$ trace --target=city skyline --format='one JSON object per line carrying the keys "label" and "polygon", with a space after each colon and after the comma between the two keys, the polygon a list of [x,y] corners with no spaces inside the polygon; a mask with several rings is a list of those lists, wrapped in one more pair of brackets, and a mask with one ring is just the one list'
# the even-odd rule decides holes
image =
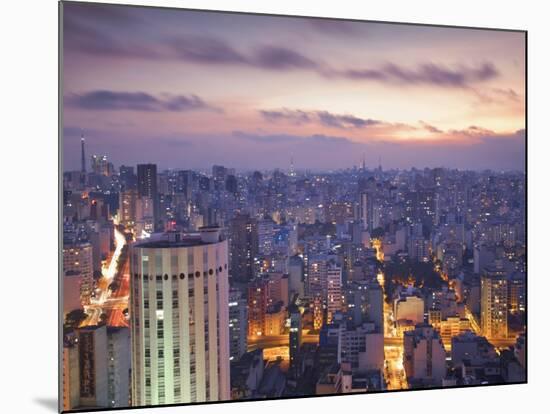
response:
{"label": "city skyline", "polygon": [[63,51],[62,198],[62,310],[61,411],[137,407],[523,383],[527,382],[527,213],[525,155],[525,32],[393,24],[62,2]]}
{"label": "city skyline", "polygon": [[[345,168],[360,164],[365,153],[367,164],[377,166],[380,156],[386,168],[434,167],[443,166],[462,169],[525,170],[524,35],[520,32],[479,30],[267,16],[115,6],[68,4],[64,11],[64,169],[78,168],[80,135],[84,130],[91,154],[108,154],[116,165],[155,162],[162,168],[201,168],[204,159],[242,169],[279,168],[289,164],[289,153],[300,169],[325,170]],[[134,30],[146,26],[147,30]]]}

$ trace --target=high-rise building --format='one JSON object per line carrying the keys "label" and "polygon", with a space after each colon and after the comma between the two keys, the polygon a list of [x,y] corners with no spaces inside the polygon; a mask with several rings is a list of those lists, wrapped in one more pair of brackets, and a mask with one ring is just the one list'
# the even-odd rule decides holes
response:
{"label": "high-rise building", "polygon": [[525,297],[526,292],[525,273],[518,272],[513,274],[508,280],[509,292],[509,310],[511,314],[516,314],[521,312],[525,312],[526,308],[526,304]]}
{"label": "high-rise building", "polygon": [[119,211],[119,219],[120,223],[129,229],[134,229],[137,219],[137,205],[138,195],[136,190],[131,189],[129,190],[125,190],[120,192]]}
{"label": "high-rise building", "polygon": [[189,170],[183,170],[177,172],[176,179],[176,185],[175,192],[179,194],[183,194],[187,199],[191,198],[193,190],[193,172]]}
{"label": "high-rise building", "polygon": [[124,190],[129,190],[137,188],[137,178],[134,172],[134,167],[121,165],[119,171],[120,182]]}
{"label": "high-rise building", "polygon": [[295,295],[304,296],[304,285],[303,281],[304,265],[302,258],[299,256],[293,256],[289,258],[288,272],[289,270],[289,294],[290,300]]}
{"label": "high-rise building", "polygon": [[313,321],[313,330],[320,330],[323,325],[324,321],[323,301],[321,297],[317,295],[313,299],[310,305],[312,309]]}
{"label": "high-rise building", "polygon": [[200,228],[200,234],[167,233],[150,237],[132,245],[130,252],[131,290],[130,299],[132,339],[132,402],[136,405],[150,405],[228,400],[230,396],[229,361],[228,246],[217,227]]}
{"label": "high-rise building", "polygon": [[130,400],[129,396],[130,364],[130,333],[127,327],[114,328],[102,325],[78,328],[74,333],[65,336],[63,352],[63,402],[65,409],[84,408],[105,408],[128,407]]}
{"label": "high-rise building", "polygon": [[248,289],[248,337],[262,336],[264,333],[267,309],[269,296],[268,289],[269,284],[267,279],[259,279],[249,284]]}
{"label": "high-rise building", "polygon": [[79,386],[79,354],[78,341],[76,335],[73,334],[64,336],[63,341],[63,348],[62,361],[63,365],[62,372],[62,388],[63,410],[66,411],[79,406]]}
{"label": "high-rise building", "polygon": [[441,386],[446,373],[446,355],[443,343],[439,335],[430,324],[418,324],[415,329],[404,333],[404,346],[403,363],[408,381],[410,382],[419,382],[425,385]]}
{"label": "high-rise building", "polygon": [[138,237],[144,233],[150,234],[154,232],[154,201],[149,197],[145,197],[138,198],[136,202],[136,207],[135,211],[136,215],[136,225],[135,230]]}
{"label": "high-rise building", "polygon": [[342,267],[335,265],[330,265],[327,270],[327,296],[326,300],[327,308],[327,323],[331,323],[336,312],[342,312]]}
{"label": "high-rise building", "polygon": [[83,328],[77,330],[79,353],[79,382],[80,386],[79,397],[79,406],[84,407],[109,407],[108,390],[107,347],[107,334],[106,325],[94,326]]}
{"label": "high-rise building", "polygon": [[492,267],[487,267],[481,277],[481,330],[483,335],[489,339],[508,339],[508,282],[505,271],[494,266]]}
{"label": "high-rise building", "polygon": [[113,172],[114,166],[108,160],[107,155],[91,155],[91,168],[93,173],[97,175],[110,176]]}
{"label": "high-rise building", "polygon": [[274,246],[274,226],[275,224],[272,219],[268,218],[264,218],[258,222],[258,243],[259,247],[258,252],[262,255],[269,255],[273,253]]}
{"label": "high-rise building", "polygon": [[231,220],[230,229],[231,238],[230,242],[231,252],[231,272],[230,272],[232,280],[240,282],[248,282],[254,278],[254,271],[255,265],[254,261],[258,254],[258,241],[257,220],[251,217],[247,214],[238,214]]}
{"label": "high-rise building", "polygon": [[290,368],[294,376],[297,376],[299,369],[299,354],[302,343],[302,316],[298,306],[292,305],[289,310],[290,316],[289,343]]}
{"label": "high-rise building", "polygon": [[239,360],[241,356],[247,352],[247,338],[248,332],[247,328],[248,322],[248,314],[247,301],[240,289],[231,289],[229,292],[229,325],[230,347],[230,360],[233,361]]}
{"label": "high-rise building", "polygon": [[354,281],[346,283],[345,294],[345,302],[347,309],[347,316],[351,319],[353,326],[359,326],[368,320],[367,315],[367,309],[368,305],[367,300],[367,291],[368,281]]}
{"label": "high-rise building", "polygon": [[63,272],[64,276],[63,281],[63,305],[64,313],[70,312],[71,310],[78,309],[90,303],[93,286],[93,249],[91,243],[72,243],[68,244],[64,243],[63,252]]}
{"label": "high-rise building", "polygon": [[138,181],[137,186],[139,197],[147,197],[153,200],[153,207],[154,227],[155,231],[160,231],[159,214],[159,197],[157,185],[157,168],[156,164],[137,164],[137,177]]}
{"label": "high-rise building", "polygon": [[107,386],[108,402],[108,407],[125,407],[129,405],[130,399],[130,395],[131,353],[128,351],[131,349],[130,336],[130,330],[126,327],[107,327],[107,368],[108,382]]}
{"label": "high-rise building", "polygon": [[430,258],[430,245],[429,240],[425,239],[422,235],[414,235],[409,238],[408,244],[408,254],[411,259],[415,259],[417,261],[428,262]]}
{"label": "high-rise building", "polygon": [[238,191],[238,181],[235,175],[231,174],[229,176],[228,174],[225,183],[225,187],[226,191],[232,194],[236,195]]}
{"label": "high-rise building", "polygon": [[306,295],[312,298],[319,297],[324,300],[326,291],[327,273],[327,257],[323,255],[309,257],[308,262],[308,268],[306,289]]}
{"label": "high-rise building", "polygon": [[383,312],[384,305],[383,290],[379,283],[374,281],[367,284],[366,299],[366,319],[374,324],[377,332],[384,333],[384,310]]}
{"label": "high-rise building", "polygon": [[360,193],[359,213],[359,217],[361,224],[361,229],[365,231],[365,230],[370,231],[372,230],[373,200],[372,194],[365,192]]}
{"label": "high-rise building", "polygon": [[281,302],[285,308],[289,305],[288,284],[288,275],[286,275],[281,272],[271,272],[264,275],[264,276],[268,281],[268,291],[269,303],[274,304]]}
{"label": "high-rise building", "polygon": [[83,133],[81,136],[81,172],[82,174],[86,174],[86,167],[85,148],[85,139]]}

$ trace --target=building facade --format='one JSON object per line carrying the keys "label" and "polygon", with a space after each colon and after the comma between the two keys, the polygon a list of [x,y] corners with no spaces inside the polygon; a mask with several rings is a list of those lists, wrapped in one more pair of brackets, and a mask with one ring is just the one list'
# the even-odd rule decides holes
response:
{"label": "building facade", "polygon": [[508,281],[504,271],[496,268],[487,268],[481,278],[481,326],[482,334],[489,339],[499,339],[497,338],[507,339],[508,335]]}
{"label": "building facade", "polygon": [[202,228],[200,234],[185,235],[177,233],[164,234],[159,238],[152,237],[131,246],[130,265],[132,282],[130,300],[132,336],[132,400],[134,405],[150,405],[228,400],[230,396],[229,371],[229,359],[228,252],[227,241],[221,238],[218,227]]}

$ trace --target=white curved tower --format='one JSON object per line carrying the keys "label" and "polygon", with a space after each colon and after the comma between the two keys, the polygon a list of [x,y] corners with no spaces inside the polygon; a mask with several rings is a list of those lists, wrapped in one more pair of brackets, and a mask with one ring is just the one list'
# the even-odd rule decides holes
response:
{"label": "white curved tower", "polygon": [[130,262],[132,279],[130,301],[132,344],[132,406],[230,400],[228,296],[228,241],[220,239],[218,227],[202,228],[200,234],[185,235],[177,233],[164,234],[162,238],[151,238],[134,244],[131,248]]}

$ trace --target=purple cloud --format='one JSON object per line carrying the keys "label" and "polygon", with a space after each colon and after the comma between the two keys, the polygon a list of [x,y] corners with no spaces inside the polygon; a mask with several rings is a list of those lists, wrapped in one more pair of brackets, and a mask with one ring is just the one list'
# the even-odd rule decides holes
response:
{"label": "purple cloud", "polygon": [[459,136],[463,136],[477,138],[483,137],[488,138],[499,136],[495,131],[477,126],[473,125],[466,128],[460,129],[452,129],[448,131],[449,134]]}
{"label": "purple cloud", "polygon": [[287,121],[293,124],[298,125],[309,123],[313,121],[310,113],[300,110],[292,110],[284,108],[280,110],[260,110],[260,114],[261,114],[263,118],[271,122],[283,121]]}
{"label": "purple cloud", "polygon": [[323,125],[336,128],[362,128],[384,124],[382,121],[366,118],[362,118],[351,115],[346,115],[334,114],[327,111],[313,111],[293,110],[285,108],[279,110],[261,110],[260,113],[264,119],[273,122],[282,121],[286,121],[296,125],[317,122]]}
{"label": "purple cloud", "polygon": [[320,111],[316,113],[323,125],[339,128],[362,128],[370,126],[382,124],[382,122],[377,120],[360,118],[352,115],[336,115],[331,113],[327,111]]}
{"label": "purple cloud", "polygon": [[314,69],[318,67],[318,64],[312,60],[296,52],[286,48],[270,46],[264,46],[257,49],[250,63],[254,65],[262,68],[278,70],[295,69]]}
{"label": "purple cloud", "polygon": [[[64,15],[64,47],[77,52],[121,58],[178,60],[207,65],[239,65],[274,71],[309,70],[327,78],[341,78],[359,81],[375,81],[392,84],[429,85],[444,87],[468,87],[472,84],[493,79],[500,74],[492,63],[487,62],[475,67],[460,65],[451,68],[433,63],[423,63],[413,69],[403,67],[391,62],[379,68],[351,68],[337,70],[290,48],[273,45],[265,45],[254,48],[247,53],[241,52],[224,40],[213,36],[181,36],[162,39],[159,43],[133,41],[130,35],[123,40],[111,35],[86,21],[81,15],[71,12]],[[116,13],[108,19],[101,19],[114,25],[118,20],[133,22],[134,17],[128,14]],[[344,22],[322,21],[313,24],[346,31]],[[99,14],[107,12],[98,10]]]}
{"label": "purple cloud", "polygon": [[157,59],[162,57],[159,50],[150,45],[145,44],[127,39],[123,41],[107,34],[95,27],[85,24],[78,18],[74,18],[74,14],[65,13],[63,27],[63,47],[64,49],[101,57],[102,56],[123,58]]}
{"label": "purple cloud", "polygon": [[238,52],[223,40],[211,37],[186,36],[172,39],[168,42],[171,49],[167,52],[174,57],[193,62],[211,64],[248,64],[247,58]]}
{"label": "purple cloud", "polygon": [[306,20],[309,25],[317,31],[324,34],[333,35],[344,35],[346,36],[357,35],[357,30],[358,26],[357,23],[343,20],[331,19],[325,19],[316,18],[312,19],[308,19]]}
{"label": "purple cloud", "polygon": [[232,136],[261,144],[278,144],[309,145],[313,144],[330,145],[334,144],[341,145],[343,144],[348,145],[358,145],[347,137],[331,136],[320,134],[302,136],[287,134],[257,134],[240,131],[233,131]]}
{"label": "purple cloud", "polygon": [[444,131],[438,128],[423,121],[419,121],[423,128],[429,132],[434,133],[443,133]]}
{"label": "purple cloud", "polygon": [[67,105],[80,109],[91,110],[127,110],[153,112],[164,111],[172,111],[176,112],[200,109],[213,109],[200,98],[194,95],[187,96],[181,95],[174,96],[164,95],[160,98],[144,92],[120,92],[105,90],[97,90],[79,94],[73,94],[67,97],[65,101]]}
{"label": "purple cloud", "polygon": [[459,66],[454,68],[450,68],[432,63],[427,63],[419,65],[416,69],[408,69],[393,63],[388,64],[379,69],[351,69],[334,73],[338,76],[354,80],[375,80],[389,83],[408,84],[412,85],[419,84],[426,84],[445,87],[466,87],[470,84],[489,80],[497,77],[499,73],[493,64],[487,62],[477,67],[473,67]]}

